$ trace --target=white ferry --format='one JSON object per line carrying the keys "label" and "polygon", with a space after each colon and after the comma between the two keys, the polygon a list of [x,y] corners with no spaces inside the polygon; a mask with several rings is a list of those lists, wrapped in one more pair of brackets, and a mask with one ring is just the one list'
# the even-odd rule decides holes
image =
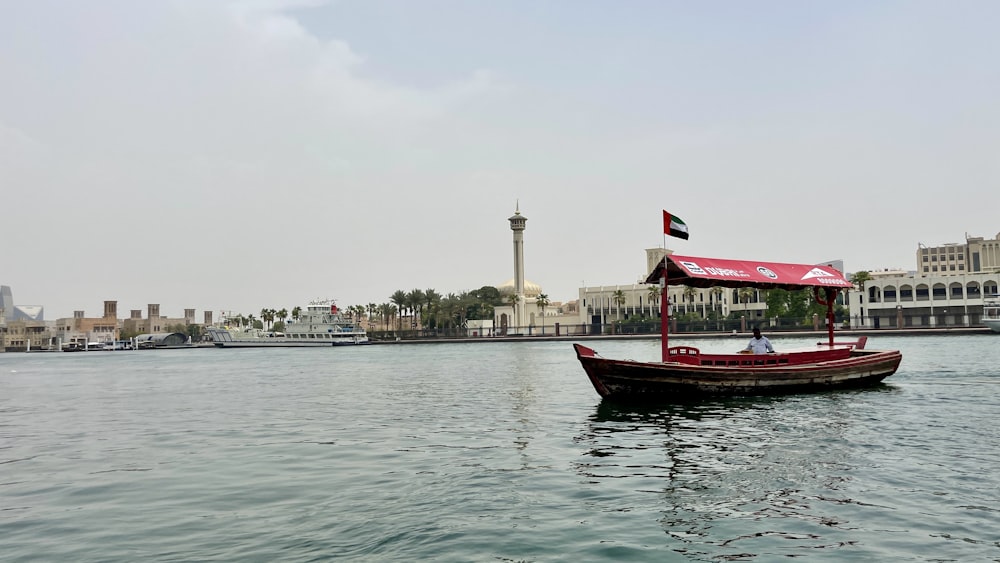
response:
{"label": "white ferry", "polygon": [[1000,297],[995,295],[987,298],[984,306],[982,322],[994,332],[1000,333]]}
{"label": "white ferry", "polygon": [[285,326],[285,332],[266,332],[258,329],[235,328],[224,326],[208,327],[207,336],[216,347],[226,348],[249,347],[320,347],[367,344],[369,340],[365,330],[353,320],[345,316],[339,309],[333,299],[312,301],[298,318],[291,321]]}

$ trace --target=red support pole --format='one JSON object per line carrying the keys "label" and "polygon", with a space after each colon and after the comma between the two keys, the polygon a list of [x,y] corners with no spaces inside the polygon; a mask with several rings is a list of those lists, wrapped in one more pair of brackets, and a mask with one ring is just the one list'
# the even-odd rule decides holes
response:
{"label": "red support pole", "polygon": [[834,315],[833,310],[835,299],[835,290],[827,288],[826,290],[827,304],[827,317],[828,329],[829,345],[832,347],[834,343]]}
{"label": "red support pole", "polygon": [[662,285],[661,306],[661,351],[662,361],[667,362],[669,357],[668,348],[668,334],[669,318],[668,287],[666,275],[666,259],[664,259],[664,274],[660,281]]}

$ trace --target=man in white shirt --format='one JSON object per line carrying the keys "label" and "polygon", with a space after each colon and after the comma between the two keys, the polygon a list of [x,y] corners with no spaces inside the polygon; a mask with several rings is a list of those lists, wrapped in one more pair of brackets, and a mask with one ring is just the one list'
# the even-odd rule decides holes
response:
{"label": "man in white shirt", "polygon": [[750,351],[755,354],[775,353],[775,351],[768,338],[761,335],[760,329],[755,327],[753,330],[753,337],[749,342],[745,349],[746,351]]}

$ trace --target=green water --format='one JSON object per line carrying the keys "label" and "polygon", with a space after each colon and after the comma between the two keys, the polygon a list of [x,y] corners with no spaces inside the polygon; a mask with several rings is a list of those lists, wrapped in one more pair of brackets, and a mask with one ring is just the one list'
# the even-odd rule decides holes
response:
{"label": "green water", "polygon": [[[643,561],[906,560],[982,561],[1000,559],[1000,431],[1000,336],[871,338],[869,348],[899,348],[905,356],[900,371],[874,390],[633,407],[602,403],[578,365],[569,342],[529,342],[270,350],[179,350],[69,354],[0,354],[0,561]],[[658,341],[591,341],[603,356],[654,360],[660,354]],[[729,349],[732,341],[684,342],[710,350]],[[813,341],[774,338],[776,347],[789,348]]]}

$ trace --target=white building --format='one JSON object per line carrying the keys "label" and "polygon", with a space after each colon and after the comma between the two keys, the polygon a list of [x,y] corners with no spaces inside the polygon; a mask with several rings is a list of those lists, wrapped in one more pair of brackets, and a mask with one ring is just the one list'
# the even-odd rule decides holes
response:
{"label": "white building", "polygon": [[989,297],[997,295],[1000,278],[1000,233],[996,238],[966,237],[966,243],[951,243],[933,247],[919,245],[916,255],[917,271],[910,273],[895,271],[880,271],[870,272],[871,279],[864,284],[863,291],[855,290],[849,292],[849,303],[851,326],[869,328],[980,326],[984,301]]}

